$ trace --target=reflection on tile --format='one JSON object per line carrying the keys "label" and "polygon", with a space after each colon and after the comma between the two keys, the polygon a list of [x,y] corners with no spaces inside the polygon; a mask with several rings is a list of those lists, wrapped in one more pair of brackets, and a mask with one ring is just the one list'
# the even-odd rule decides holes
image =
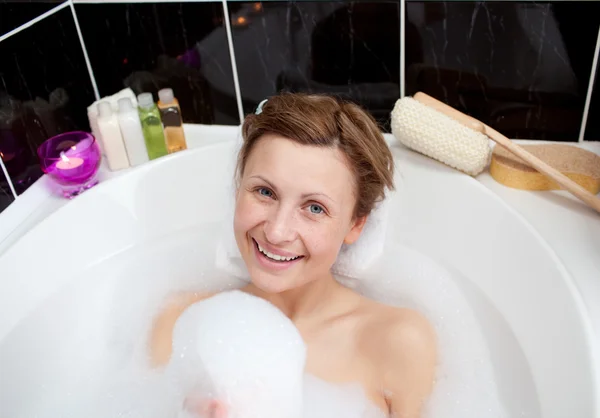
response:
{"label": "reflection on tile", "polygon": [[597,67],[590,106],[586,125],[586,129],[584,139],[590,141],[600,141],[600,67]]}
{"label": "reflection on tile", "polygon": [[223,11],[221,2],[192,3],[76,4],[76,11],[101,96],[110,95],[126,87],[131,87],[137,95],[146,90],[155,94],[162,87],[172,87],[180,103],[184,122],[211,124],[239,124],[227,38],[223,23]]}
{"label": "reflection on tile", "polygon": [[0,168],[0,212],[10,205],[14,199],[11,191],[5,176],[2,170]]}
{"label": "reflection on tile", "polygon": [[523,2],[453,2],[407,1],[406,39],[406,94],[424,91],[484,121],[509,137],[567,141],[576,141],[578,137],[598,28],[600,2],[573,1],[545,3]]}
{"label": "reflection on tile", "polygon": [[60,4],[64,0],[46,0],[42,1],[14,0],[0,0],[0,35],[4,34],[18,27],[39,16]]}
{"label": "reflection on tile", "polygon": [[400,28],[398,1],[362,1],[292,2],[271,1],[259,3],[247,2],[229,3],[234,45],[242,98],[245,113],[253,112],[261,100],[282,90],[291,91],[330,93],[352,100],[364,106],[372,113],[385,129],[389,130],[389,114],[399,96]]}
{"label": "reflection on tile", "polygon": [[0,136],[0,150],[3,154],[6,167],[19,195],[41,175],[36,153],[37,147],[47,138],[62,132],[80,129],[89,130],[86,107],[95,99],[70,9],[66,8],[42,20],[29,28],[0,42]]}

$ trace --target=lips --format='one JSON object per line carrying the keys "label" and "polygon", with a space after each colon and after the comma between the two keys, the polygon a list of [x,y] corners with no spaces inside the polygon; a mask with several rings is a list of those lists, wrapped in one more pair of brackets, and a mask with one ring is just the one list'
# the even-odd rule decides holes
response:
{"label": "lips", "polygon": [[292,266],[304,258],[302,255],[296,255],[288,252],[274,253],[269,251],[258,243],[255,239],[252,239],[254,246],[254,251],[260,265],[269,270],[284,270]]}
{"label": "lips", "polygon": [[300,257],[302,257],[301,256],[289,254],[290,253],[281,254],[269,252],[267,249],[262,246],[256,241],[254,241],[260,252],[271,260],[283,262],[292,261]]}

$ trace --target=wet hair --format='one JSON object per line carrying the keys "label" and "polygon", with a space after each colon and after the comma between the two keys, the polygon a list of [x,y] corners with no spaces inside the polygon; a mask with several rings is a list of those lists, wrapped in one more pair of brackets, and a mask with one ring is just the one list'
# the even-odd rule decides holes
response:
{"label": "wet hair", "polygon": [[344,155],[348,166],[354,174],[356,203],[353,216],[360,217],[368,215],[377,203],[385,197],[385,188],[393,190],[394,161],[390,150],[376,122],[372,116],[357,105],[337,98],[325,95],[312,95],[296,93],[284,93],[270,98],[263,104],[260,114],[251,114],[246,117],[242,126],[243,144],[238,155],[237,168],[237,179],[241,178],[252,150],[260,138],[266,134],[276,134],[302,145],[337,149]]}

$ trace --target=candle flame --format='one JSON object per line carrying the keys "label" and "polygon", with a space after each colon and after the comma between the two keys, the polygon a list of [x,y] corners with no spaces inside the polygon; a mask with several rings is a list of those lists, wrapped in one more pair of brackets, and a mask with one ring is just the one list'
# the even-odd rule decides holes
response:
{"label": "candle flame", "polygon": [[61,152],[60,154],[60,158],[65,162],[69,162],[69,158],[63,153],[65,152]]}
{"label": "candle flame", "polygon": [[76,145],[72,145],[74,146],[71,146],[71,149],[74,151],[76,151]]}

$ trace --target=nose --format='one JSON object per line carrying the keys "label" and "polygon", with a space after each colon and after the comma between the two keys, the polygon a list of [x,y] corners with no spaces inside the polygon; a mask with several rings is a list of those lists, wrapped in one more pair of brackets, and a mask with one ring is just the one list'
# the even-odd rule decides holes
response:
{"label": "nose", "polygon": [[273,209],[269,214],[266,222],[264,228],[265,237],[269,243],[276,245],[293,241],[296,236],[295,217],[293,212],[293,208],[287,208],[281,204],[273,208]]}

